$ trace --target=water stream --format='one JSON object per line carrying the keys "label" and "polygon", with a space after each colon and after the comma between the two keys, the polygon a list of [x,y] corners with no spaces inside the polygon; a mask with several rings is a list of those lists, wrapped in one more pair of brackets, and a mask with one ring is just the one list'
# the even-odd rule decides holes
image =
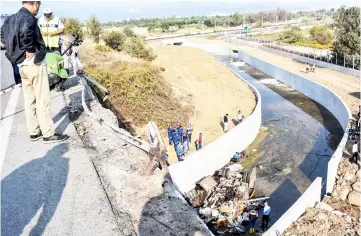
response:
{"label": "water stream", "polygon": [[257,176],[256,189],[257,195],[266,195],[271,197],[269,202],[272,208],[271,224],[275,222],[303,193],[316,177],[322,177],[324,190],[327,173],[327,163],[334,152],[343,135],[343,131],[339,123],[333,115],[326,109],[322,105],[247,64],[243,67],[239,67],[231,64],[238,59],[229,56],[213,55],[219,60],[235,71],[243,78],[259,90],[262,100],[262,125],[268,129],[269,133],[259,146],[262,152],[261,157],[253,164],[257,167]]}

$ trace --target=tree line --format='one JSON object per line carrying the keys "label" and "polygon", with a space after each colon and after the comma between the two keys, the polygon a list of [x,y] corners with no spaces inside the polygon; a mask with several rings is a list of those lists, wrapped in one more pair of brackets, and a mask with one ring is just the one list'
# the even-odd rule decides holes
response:
{"label": "tree line", "polygon": [[217,26],[230,27],[235,27],[247,24],[253,24],[261,21],[266,22],[279,22],[296,19],[304,17],[314,18],[318,20],[323,19],[328,16],[332,16],[335,12],[333,8],[327,11],[323,9],[315,11],[299,11],[295,13],[289,12],[284,9],[280,9],[269,11],[263,11],[256,13],[242,14],[237,12],[226,16],[202,16],[182,17],[154,18],[149,18],[133,19],[118,21],[112,21],[103,23],[103,27],[121,27],[128,26],[147,27],[150,31],[156,28],[160,28],[164,31],[166,31],[171,27],[183,28],[187,25],[202,25],[206,27],[213,27]]}

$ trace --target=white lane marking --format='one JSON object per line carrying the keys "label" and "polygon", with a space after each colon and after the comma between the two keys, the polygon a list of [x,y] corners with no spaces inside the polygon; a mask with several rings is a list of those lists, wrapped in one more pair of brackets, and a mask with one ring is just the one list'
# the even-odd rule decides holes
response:
{"label": "white lane marking", "polygon": [[9,99],[8,104],[3,115],[3,117],[8,117],[6,118],[1,120],[0,131],[1,135],[1,139],[0,141],[1,145],[0,152],[0,172],[1,172],[6,153],[8,143],[11,130],[12,130],[13,121],[14,117],[15,116],[11,114],[14,114],[17,106],[21,89],[16,89],[12,91],[12,92]]}

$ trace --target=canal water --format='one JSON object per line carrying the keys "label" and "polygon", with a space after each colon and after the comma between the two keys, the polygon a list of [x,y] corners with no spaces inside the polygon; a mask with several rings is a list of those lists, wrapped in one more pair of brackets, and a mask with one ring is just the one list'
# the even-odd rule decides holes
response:
{"label": "canal water", "polygon": [[257,88],[260,93],[262,101],[262,125],[268,129],[268,134],[264,140],[259,144],[261,155],[252,165],[258,167],[257,171],[256,194],[270,196],[269,203],[272,209],[271,224],[275,222],[301,195],[308,187],[316,177],[322,177],[323,187],[323,194],[325,191],[325,184],[327,173],[327,166],[328,162],[335,150],[343,135],[343,130],[336,118],[326,109],[322,105],[269,76],[249,65],[239,67],[231,64],[239,59],[221,55],[213,55],[219,60],[255,87]]}

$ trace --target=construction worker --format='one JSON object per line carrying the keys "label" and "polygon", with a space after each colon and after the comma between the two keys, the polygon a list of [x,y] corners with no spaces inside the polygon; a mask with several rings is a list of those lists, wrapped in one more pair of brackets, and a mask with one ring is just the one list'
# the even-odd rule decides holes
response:
{"label": "construction worker", "polygon": [[52,52],[56,51],[61,52],[60,47],[60,38],[63,33],[64,33],[64,25],[61,19],[53,14],[51,9],[49,8],[45,8],[43,14],[44,12],[44,16],[39,19],[38,23],[48,52]]}

